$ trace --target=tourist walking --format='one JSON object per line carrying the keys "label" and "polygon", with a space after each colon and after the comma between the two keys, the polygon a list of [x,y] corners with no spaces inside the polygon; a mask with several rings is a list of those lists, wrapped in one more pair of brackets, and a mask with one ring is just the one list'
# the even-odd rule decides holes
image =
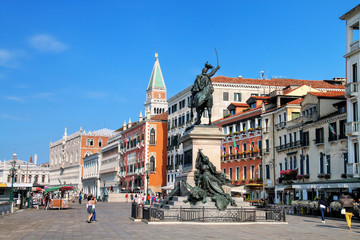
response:
{"label": "tourist walking", "polygon": [[351,220],[353,216],[353,211],[355,202],[353,198],[351,196],[347,195],[342,195],[344,196],[340,197],[339,201],[342,205],[342,206],[345,210],[345,217],[348,227],[348,229],[351,229]]}
{"label": "tourist walking", "polygon": [[126,193],[125,198],[126,198],[126,202],[128,202],[128,193]]}
{"label": "tourist walking", "polygon": [[81,204],[82,198],[82,193],[80,191],[79,198],[79,204]]}
{"label": "tourist walking", "polygon": [[96,221],[96,213],[95,209],[96,203],[97,202],[95,198],[94,199],[93,195],[91,199],[93,202],[92,208],[93,214],[91,221]]}
{"label": "tourist walking", "polygon": [[326,202],[322,196],[321,196],[319,200],[318,199],[318,203],[320,210],[322,219],[322,223],[325,223],[325,211],[329,211],[328,207],[328,203]]}
{"label": "tourist walking", "polygon": [[87,211],[89,215],[88,218],[87,222],[90,223],[91,223],[91,222],[93,215],[93,204],[95,204],[93,200],[89,200],[91,201],[88,201],[87,206]]}

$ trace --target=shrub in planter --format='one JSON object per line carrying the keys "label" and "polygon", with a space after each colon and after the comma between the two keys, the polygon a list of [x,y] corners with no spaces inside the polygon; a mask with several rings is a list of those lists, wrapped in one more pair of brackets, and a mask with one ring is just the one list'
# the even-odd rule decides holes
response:
{"label": "shrub in planter", "polygon": [[297,180],[301,180],[305,177],[302,175],[297,175],[296,178]]}
{"label": "shrub in planter", "polygon": [[325,174],[318,174],[318,178],[324,178],[325,176]]}
{"label": "shrub in planter", "polygon": [[331,175],[329,174],[325,174],[324,178],[327,179],[331,178]]}
{"label": "shrub in planter", "polygon": [[342,205],[338,202],[334,201],[330,203],[330,207],[332,211],[338,211],[340,212],[342,208]]}
{"label": "shrub in planter", "polygon": [[341,178],[347,178],[347,174],[346,173],[342,173],[344,174],[341,174]]}
{"label": "shrub in planter", "polygon": [[263,182],[262,178],[257,178],[256,180],[258,183]]}
{"label": "shrub in planter", "polygon": [[251,182],[254,182],[254,179],[250,178],[249,181],[249,182],[253,183]]}
{"label": "shrub in planter", "polygon": [[310,175],[309,177],[309,174],[305,174],[303,177],[305,178],[303,179],[309,179]]}

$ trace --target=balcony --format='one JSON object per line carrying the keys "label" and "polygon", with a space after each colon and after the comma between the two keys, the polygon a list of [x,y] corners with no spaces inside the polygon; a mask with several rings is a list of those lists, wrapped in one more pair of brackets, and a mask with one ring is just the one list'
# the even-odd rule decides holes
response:
{"label": "balcony", "polygon": [[174,165],[167,165],[166,168],[166,170],[171,171],[175,170],[174,169]]}
{"label": "balcony", "polygon": [[324,144],[324,138],[322,137],[318,138],[315,139],[315,144],[317,145]]}
{"label": "balcony", "polygon": [[358,178],[360,178],[360,163],[348,163],[347,166],[347,175],[351,177]]}
{"label": "balcony", "polygon": [[350,122],[346,123],[346,135],[351,137],[355,137],[359,136],[360,124],[359,120],[358,122]]}
{"label": "balcony", "polygon": [[288,122],[283,121],[285,122],[280,122],[280,123],[275,125],[276,129],[278,130],[283,128],[286,127],[286,123]]}
{"label": "balcony", "polygon": [[269,154],[270,152],[270,148],[266,148],[262,150],[262,153],[265,154]]}
{"label": "balcony", "polygon": [[345,85],[345,96],[349,98],[356,97],[360,96],[358,95],[359,91],[359,86],[358,86],[360,83],[358,82],[352,82]]}
{"label": "balcony", "polygon": [[355,51],[359,49],[359,40],[355,41],[350,44],[350,52],[351,52]]}
{"label": "balcony", "polygon": [[269,131],[269,127],[265,127],[262,129],[263,133],[268,133]]}

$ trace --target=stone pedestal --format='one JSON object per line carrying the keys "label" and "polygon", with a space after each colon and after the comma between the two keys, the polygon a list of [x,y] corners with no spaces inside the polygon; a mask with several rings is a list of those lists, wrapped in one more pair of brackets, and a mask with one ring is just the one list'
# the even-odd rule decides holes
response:
{"label": "stone pedestal", "polygon": [[[192,186],[195,186],[194,179],[194,173],[196,169],[196,157],[200,148],[206,157],[207,156],[216,168],[217,171],[221,171],[221,142],[225,135],[221,132],[217,126],[201,125],[195,125],[185,132],[183,136],[179,139],[180,143],[183,143],[184,155],[184,167],[183,171],[180,175],[176,177],[176,183],[180,181],[185,181]],[[181,190],[181,195],[183,196],[188,192],[183,186]]]}

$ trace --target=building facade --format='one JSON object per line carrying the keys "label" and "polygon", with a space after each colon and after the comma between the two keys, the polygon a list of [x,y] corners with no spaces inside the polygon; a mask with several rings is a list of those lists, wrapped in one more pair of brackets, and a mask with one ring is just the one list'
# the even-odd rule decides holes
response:
{"label": "building facade", "polygon": [[360,129],[359,112],[360,108],[359,103],[360,98],[359,91],[359,74],[360,54],[359,35],[360,13],[360,5],[358,5],[339,18],[346,21],[346,53],[344,57],[346,58],[346,79],[347,83],[345,87],[345,95],[347,99],[347,118],[346,133],[348,137],[348,170],[347,170],[349,177],[360,178],[360,145],[359,143],[360,137],[359,133]]}
{"label": "building facade", "polygon": [[66,128],[62,139],[50,144],[50,186],[58,186],[64,184],[75,186],[80,191],[82,191],[83,171],[84,163],[83,158],[92,154],[100,151],[102,147],[106,145],[109,138],[113,135],[113,130],[103,129],[92,132],[87,132],[81,128],[79,131],[68,136]]}
{"label": "building facade", "polygon": [[13,159],[10,160],[0,161],[0,201],[8,201],[10,196],[10,190],[12,182],[10,171],[11,167],[12,169],[11,163],[14,159],[16,162],[15,168],[16,170],[14,179],[14,189],[24,189],[29,187],[38,186],[49,186],[49,179],[50,169],[47,164],[37,164],[37,155],[35,154],[33,161],[31,156],[29,162],[17,159],[17,155],[15,152],[13,155]]}
{"label": "building facade", "polygon": [[96,197],[100,195],[99,191],[100,187],[100,182],[99,171],[101,162],[99,161],[100,155],[99,153],[95,153],[88,156],[84,157],[84,165],[83,186],[83,192],[88,195],[91,194]]}

